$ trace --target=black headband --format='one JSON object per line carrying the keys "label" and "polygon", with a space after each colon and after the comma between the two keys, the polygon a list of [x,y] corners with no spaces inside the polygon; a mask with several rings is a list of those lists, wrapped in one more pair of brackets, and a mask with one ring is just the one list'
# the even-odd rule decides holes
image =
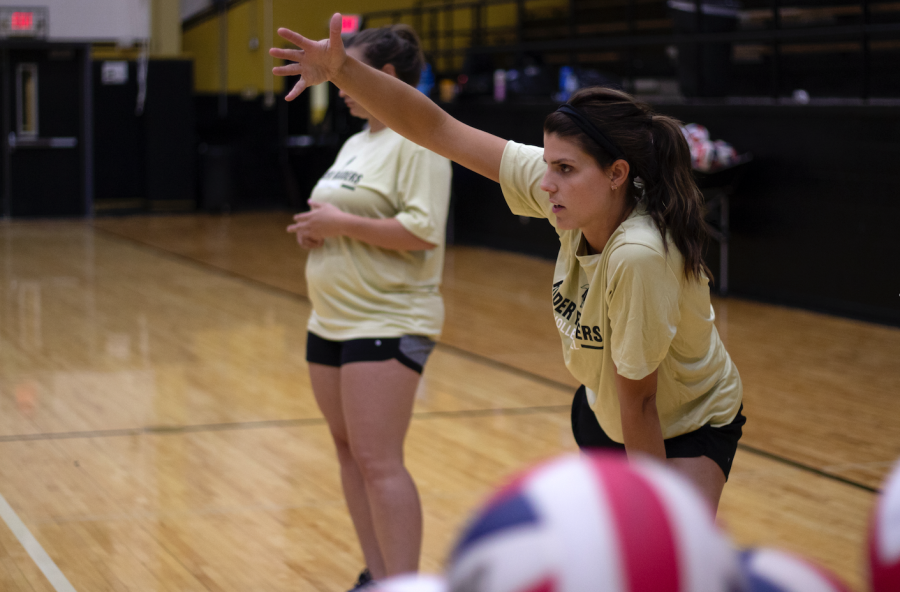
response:
{"label": "black headband", "polygon": [[625,154],[599,129],[580,111],[569,104],[563,104],[556,111],[566,114],[575,122],[578,127],[592,139],[602,148],[612,155],[615,161],[620,159],[628,161]]}

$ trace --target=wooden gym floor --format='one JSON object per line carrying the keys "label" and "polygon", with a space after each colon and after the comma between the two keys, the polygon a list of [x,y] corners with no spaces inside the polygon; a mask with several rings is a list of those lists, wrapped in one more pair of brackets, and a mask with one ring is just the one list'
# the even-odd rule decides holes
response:
{"label": "wooden gym floor", "polygon": [[[219,217],[199,215],[0,224],[0,591],[343,591],[363,565],[343,502],[329,434],[311,396],[304,359],[305,324],[309,308],[303,276],[304,254],[284,231],[290,215],[269,213]],[[776,546],[805,555],[833,569],[857,590],[863,590],[863,541],[876,490],[900,453],[900,330],[731,298],[715,300],[719,329],[744,379],[747,426],[718,517],[738,544]],[[461,524],[500,479],[538,460],[575,448],[568,425],[568,406],[575,384],[563,366],[548,301],[552,262],[482,249],[458,247],[448,250],[444,286],[448,317],[443,337],[426,369],[407,444],[408,465],[420,488],[426,518],[422,570],[439,571]]]}

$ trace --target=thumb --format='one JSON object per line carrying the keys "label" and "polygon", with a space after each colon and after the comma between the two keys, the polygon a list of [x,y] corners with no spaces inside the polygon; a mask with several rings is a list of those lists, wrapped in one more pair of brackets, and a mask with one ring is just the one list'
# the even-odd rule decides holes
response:
{"label": "thumb", "polygon": [[342,25],[342,15],[339,13],[335,13],[332,17],[330,23],[330,32],[329,39],[331,48],[343,48],[343,42],[341,37]]}
{"label": "thumb", "polygon": [[324,207],[324,204],[321,203],[317,201],[312,200],[308,200],[308,203],[310,207],[310,211],[312,211],[320,209]]}

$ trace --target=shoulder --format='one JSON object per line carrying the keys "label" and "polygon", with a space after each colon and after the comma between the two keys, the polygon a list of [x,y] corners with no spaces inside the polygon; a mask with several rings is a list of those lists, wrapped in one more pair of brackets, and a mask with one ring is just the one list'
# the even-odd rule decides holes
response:
{"label": "shoulder", "polygon": [[645,214],[638,214],[626,220],[619,228],[610,246],[609,267],[611,271],[622,268],[664,271],[667,266],[673,273],[683,265],[682,257],[671,237],[664,243],[662,236],[656,224],[650,216]]}
{"label": "shoulder", "polygon": [[663,241],[661,233],[652,218],[645,214],[638,214],[630,217],[621,224],[614,237],[611,246],[611,255],[616,254],[620,257],[631,255],[635,257],[664,257],[666,253],[666,246]]}
{"label": "shoulder", "polygon": [[500,180],[501,186],[519,187],[522,191],[531,192],[543,176],[547,166],[543,159],[544,150],[540,147],[527,145],[509,141],[504,150],[501,161],[500,174]]}
{"label": "shoulder", "polygon": [[355,147],[359,146],[365,143],[367,135],[368,135],[366,130],[363,130],[352,135],[345,141],[342,148]]}
{"label": "shoulder", "polygon": [[539,163],[544,166],[543,157],[544,150],[541,147],[523,144],[512,141],[508,141],[503,154],[503,161],[510,161],[519,165],[526,164],[535,164]]}

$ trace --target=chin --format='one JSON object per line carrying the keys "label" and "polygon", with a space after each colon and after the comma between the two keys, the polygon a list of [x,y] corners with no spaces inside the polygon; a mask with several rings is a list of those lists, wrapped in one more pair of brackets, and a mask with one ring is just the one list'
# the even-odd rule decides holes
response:
{"label": "chin", "polygon": [[573,230],[577,229],[577,226],[567,221],[563,218],[557,217],[556,222],[556,228],[560,230]]}

